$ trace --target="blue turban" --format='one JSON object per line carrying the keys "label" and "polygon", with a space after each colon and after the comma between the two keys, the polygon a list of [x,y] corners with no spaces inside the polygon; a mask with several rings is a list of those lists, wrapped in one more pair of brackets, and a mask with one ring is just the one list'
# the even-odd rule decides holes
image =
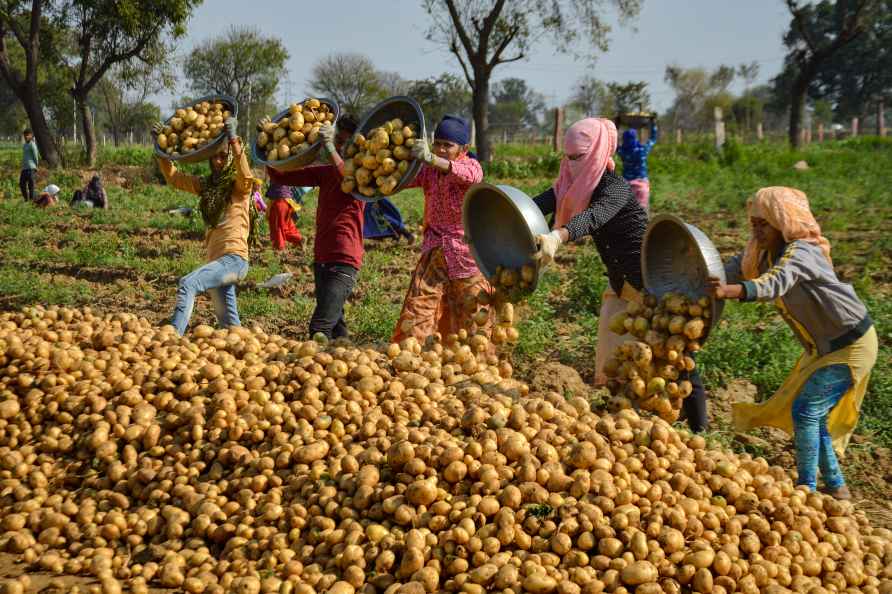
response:
{"label": "blue turban", "polygon": [[627,150],[637,148],[639,144],[638,138],[636,130],[632,129],[627,129],[623,134],[622,148]]}
{"label": "blue turban", "polygon": [[463,146],[470,144],[470,126],[467,120],[457,116],[449,115],[445,115],[437,127],[434,135],[435,139],[445,140]]}

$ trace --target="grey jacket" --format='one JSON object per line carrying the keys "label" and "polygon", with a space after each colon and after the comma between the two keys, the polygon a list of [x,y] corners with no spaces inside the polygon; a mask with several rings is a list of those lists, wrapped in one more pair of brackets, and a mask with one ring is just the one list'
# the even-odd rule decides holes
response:
{"label": "grey jacket", "polygon": [[32,140],[23,144],[22,166],[22,170],[37,170],[40,157],[39,151],[36,142],[32,138]]}
{"label": "grey jacket", "polygon": [[786,245],[780,256],[770,269],[766,260],[760,264],[761,276],[752,280],[741,280],[742,253],[724,263],[728,284],[742,284],[745,291],[744,301],[770,301],[781,298],[784,306],[781,313],[805,348],[810,351],[815,350],[822,356],[850,345],[856,341],[872,327],[872,321],[867,310],[851,286],[840,281],[819,246],[813,243],[797,240]]}

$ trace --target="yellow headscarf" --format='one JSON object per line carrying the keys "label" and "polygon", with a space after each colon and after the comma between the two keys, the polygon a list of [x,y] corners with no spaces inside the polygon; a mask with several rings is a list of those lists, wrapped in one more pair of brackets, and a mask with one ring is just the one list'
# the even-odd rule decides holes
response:
{"label": "yellow headscarf", "polygon": [[[754,197],[748,200],[747,205],[748,217],[765,219],[771,226],[780,231],[787,243],[797,240],[803,240],[818,245],[832,266],[830,242],[822,235],[821,230],[811,211],[807,197],[802,191],[794,188],[776,186],[763,188],[758,191]],[[742,266],[743,277],[748,280],[756,278],[760,275],[759,264],[766,254],[758,247],[755,237],[751,237],[744,251]]]}

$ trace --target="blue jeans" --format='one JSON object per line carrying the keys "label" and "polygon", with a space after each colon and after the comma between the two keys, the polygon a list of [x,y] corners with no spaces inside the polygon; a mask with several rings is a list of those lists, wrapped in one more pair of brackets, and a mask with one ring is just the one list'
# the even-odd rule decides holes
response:
{"label": "blue jeans", "polygon": [[846,484],[838,461],[832,446],[832,440],[827,428],[827,418],[830,412],[852,385],[853,381],[849,367],[843,364],[836,364],[821,368],[813,373],[805,383],[793,404],[792,412],[795,435],[794,440],[797,457],[798,484],[809,486],[812,490],[816,490],[817,474],[819,467],[826,487],[835,490]]}
{"label": "blue jeans", "polygon": [[240,322],[237,308],[235,284],[246,276],[249,267],[247,262],[238,255],[228,254],[208,263],[181,278],[178,284],[176,305],[171,323],[181,336],[185,333],[193,311],[195,299],[198,294],[206,291],[210,293],[218,322],[222,327],[239,326]]}

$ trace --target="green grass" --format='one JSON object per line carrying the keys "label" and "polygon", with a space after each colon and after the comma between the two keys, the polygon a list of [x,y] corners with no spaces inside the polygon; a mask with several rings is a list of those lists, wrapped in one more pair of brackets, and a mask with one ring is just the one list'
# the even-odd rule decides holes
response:
{"label": "green grass", "polygon": [[[682,145],[658,144],[650,159],[653,212],[675,212],[705,230],[726,257],[744,246],[746,229],[745,200],[762,186],[791,185],[805,190],[833,247],[834,262],[845,281],[853,283],[870,308],[880,335],[881,351],[864,404],[859,430],[873,435],[878,442],[892,446],[892,182],[892,140],[861,138],[810,146],[795,152],[777,143],[737,146],[719,156],[707,142]],[[19,146],[0,147],[0,303],[5,310],[37,302],[137,311],[160,323],[172,309],[176,279],[203,263],[201,220],[166,214],[169,208],[195,205],[197,199],[153,182],[156,174],[149,147],[101,148],[99,166],[107,180],[121,174],[128,180],[124,187],[106,183],[112,208],[107,211],[73,211],[65,206],[43,211],[22,203],[17,189]],[[601,261],[592,243],[562,249],[560,265],[548,269],[535,295],[519,309],[521,339],[513,357],[520,374],[533,374],[538,362],[550,359],[573,365],[587,378],[593,373],[598,310],[607,281]],[[730,304],[698,361],[710,390],[742,377],[754,383],[763,399],[780,385],[801,349],[771,305]],[[285,263],[267,249],[254,252],[248,277],[239,289],[239,308],[243,323],[293,335],[303,334],[315,303],[312,290],[311,251],[302,256],[292,252]],[[387,341],[393,329],[419,248],[385,242],[370,244],[354,295],[347,307],[348,324],[357,342],[376,344]],[[552,184],[560,159],[548,146],[509,145],[495,147],[496,160],[487,166],[487,181],[509,183],[534,196]],[[423,198],[417,189],[394,198],[409,225],[416,229],[422,220]],[[66,199],[82,182],[81,171],[65,170],[51,173]],[[284,290],[265,290],[256,285],[287,268],[297,276]],[[298,225],[305,236],[313,236],[316,194],[310,194]],[[207,299],[200,299],[194,322],[214,322]],[[792,168],[799,159],[807,161],[811,169],[800,173]],[[204,165],[186,167],[197,174]]]}

